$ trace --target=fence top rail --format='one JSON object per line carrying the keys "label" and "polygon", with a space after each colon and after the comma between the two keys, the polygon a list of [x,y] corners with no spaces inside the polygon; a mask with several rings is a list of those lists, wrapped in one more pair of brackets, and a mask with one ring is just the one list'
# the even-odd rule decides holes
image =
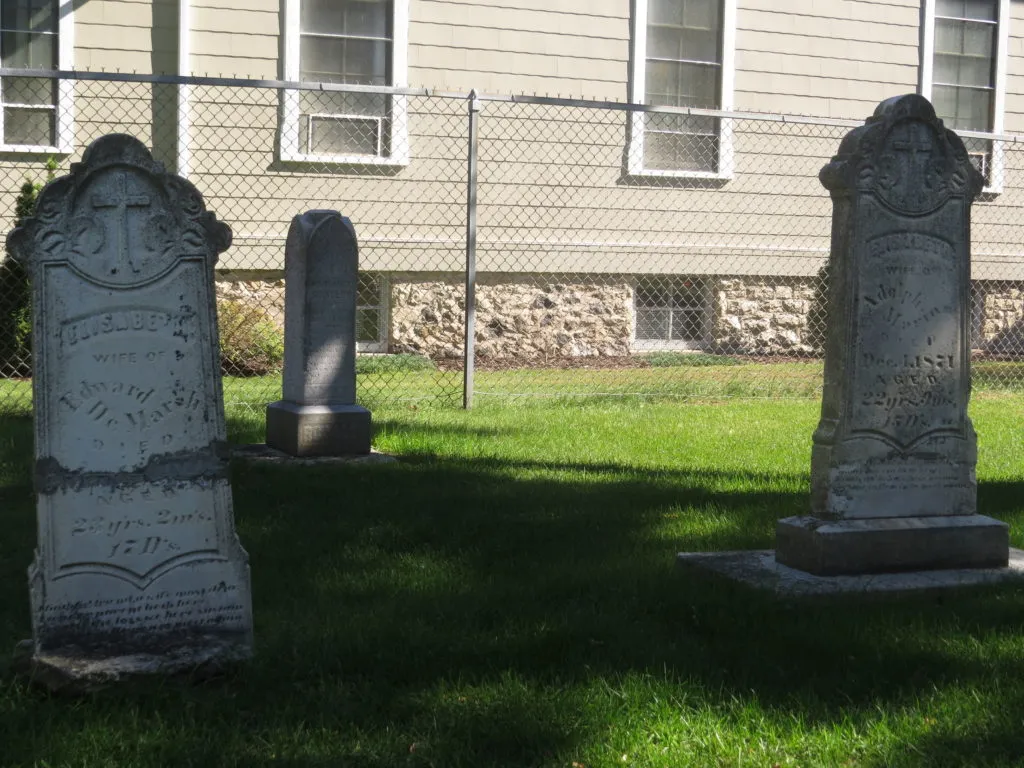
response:
{"label": "fence top rail", "polygon": [[[490,94],[472,90],[468,92],[425,88],[359,85],[321,82],[177,75],[162,75],[100,71],[58,70],[0,67],[0,77],[35,77],[69,80],[140,83],[191,86],[210,86],[332,92],[346,92],[443,98],[482,102],[526,104],[573,107],[637,113],[658,113],[719,118],[725,120],[744,120],[854,128],[864,123],[860,120],[736,110],[705,109],[692,107],[661,106],[605,100],[581,99],[522,94]],[[1011,143],[1024,143],[1024,134],[999,134],[963,130],[957,132],[959,136]]]}
{"label": "fence top rail", "polygon": [[203,86],[216,86],[278,90],[295,90],[366,93],[376,94],[467,98],[466,94],[454,92],[450,93],[424,88],[416,88],[273,80],[200,76],[162,75],[116,72],[104,72],[69,70],[52,70],[0,67],[0,77],[36,77],[69,80]]}

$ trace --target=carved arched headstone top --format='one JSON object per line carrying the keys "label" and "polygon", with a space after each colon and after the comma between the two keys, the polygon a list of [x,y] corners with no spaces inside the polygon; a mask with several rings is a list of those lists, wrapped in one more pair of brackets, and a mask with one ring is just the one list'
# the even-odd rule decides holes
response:
{"label": "carved arched headstone top", "polygon": [[874,193],[886,206],[903,215],[919,215],[935,210],[952,197],[962,197],[972,201],[983,189],[984,179],[971,162],[962,140],[939,119],[929,101],[920,95],[911,94],[888,99],[880,103],[871,117],[844,137],[838,152],[819,174],[820,181],[835,196],[844,196],[857,192]]}
{"label": "carved arched headstone top", "polygon": [[219,254],[231,246],[231,229],[207,211],[202,195],[189,181],[167,172],[138,139],[124,134],[111,134],[95,140],[85,151],[82,161],[72,165],[69,175],[51,181],[39,195],[35,215],[8,236],[8,245],[13,255],[34,270],[47,262],[65,262],[88,281],[111,288],[144,284],[169,272],[182,257],[202,255],[212,269]]}

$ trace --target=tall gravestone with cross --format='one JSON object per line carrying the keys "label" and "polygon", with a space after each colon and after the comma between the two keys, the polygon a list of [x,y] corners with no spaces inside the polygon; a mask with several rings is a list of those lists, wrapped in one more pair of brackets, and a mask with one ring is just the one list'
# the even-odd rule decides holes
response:
{"label": "tall gravestone with cross", "polygon": [[782,564],[820,575],[877,573],[890,571],[1006,566],[1009,552],[1007,525],[976,513],[976,436],[967,412],[970,384],[970,210],[984,182],[955,133],[945,128],[926,99],[912,94],[883,101],[866,124],[851,131],[819,178],[832,195],[834,208],[822,416],[812,441],[811,515],[778,521],[776,559]]}
{"label": "tall gravestone with cross", "polygon": [[230,230],[206,211],[201,195],[188,181],[166,173],[139,141],[126,135],[108,135],[93,142],[69,175],[51,182],[40,195],[35,217],[10,235],[9,247],[29,268],[32,279],[36,365],[34,387],[38,545],[30,579],[36,663],[69,675],[115,676],[124,672],[157,671],[250,655],[252,640],[248,560],[235,535],[229,487],[212,272],[218,253],[230,246]]}

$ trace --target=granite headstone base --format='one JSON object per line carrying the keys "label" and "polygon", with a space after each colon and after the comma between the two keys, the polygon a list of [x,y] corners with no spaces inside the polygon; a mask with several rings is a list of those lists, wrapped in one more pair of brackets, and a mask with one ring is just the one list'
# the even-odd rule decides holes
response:
{"label": "granite headstone base", "polygon": [[278,401],[267,405],[266,430],[266,445],[294,456],[303,457],[369,454],[371,449],[371,412],[359,405],[301,405],[287,401]]}
{"label": "granite headstone base", "polygon": [[788,567],[777,562],[774,550],[679,553],[676,560],[680,568],[690,573],[716,575],[753,588],[766,591],[783,598],[812,598],[848,594],[852,595],[882,597],[912,595],[1010,583],[1024,583],[1024,551],[1010,548],[1008,563],[1005,567],[934,570],[876,574],[821,576]]}
{"label": "granite headstone base", "polygon": [[32,653],[33,643],[30,639],[20,643],[15,653],[14,667],[29,678],[31,682],[52,691],[85,693],[125,679],[143,676],[185,674],[196,680],[211,677],[251,658],[249,652],[240,650],[242,646],[238,638],[211,636],[194,643],[168,647],[152,652],[116,655],[101,649],[88,650],[68,648],[46,653]]}
{"label": "granite headstone base", "polygon": [[998,568],[1007,566],[1009,554],[1008,524],[986,516],[975,515],[849,519],[832,521],[807,516],[790,517],[778,521],[776,531],[776,560],[783,565],[820,576],[869,574],[946,569]]}

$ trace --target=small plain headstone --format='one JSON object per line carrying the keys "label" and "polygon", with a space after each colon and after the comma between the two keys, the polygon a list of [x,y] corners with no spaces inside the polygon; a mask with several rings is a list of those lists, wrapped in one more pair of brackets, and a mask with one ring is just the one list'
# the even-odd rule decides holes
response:
{"label": "small plain headstone", "polygon": [[10,235],[10,246],[30,270],[33,285],[35,438],[38,546],[30,577],[35,662],[72,677],[111,677],[134,672],[161,672],[250,656],[252,645],[249,567],[233,526],[212,273],[218,254],[230,246],[231,230],[206,211],[201,194],[186,180],[166,173],[141,142],[128,135],[107,135],[93,142],[69,175],[51,182],[40,195],[35,217]]}
{"label": "small plain headstone", "polygon": [[356,403],[356,313],[358,266],[358,247],[352,222],[335,211],[315,210],[294,217],[287,238],[285,260],[285,337],[283,399],[267,406],[267,445],[297,457],[369,454],[371,447],[371,413]]}
{"label": "small plain headstone", "polygon": [[778,524],[776,558],[782,564],[821,575],[936,569],[1006,566],[1009,552],[1007,525],[976,513],[976,436],[967,412],[970,384],[970,209],[984,183],[957,135],[944,127],[925,97],[910,95],[882,101],[872,117],[845,137],[836,156],[820,173],[821,182],[830,190],[834,205],[825,378],[821,419],[813,439],[811,476],[812,516],[782,519]]}

